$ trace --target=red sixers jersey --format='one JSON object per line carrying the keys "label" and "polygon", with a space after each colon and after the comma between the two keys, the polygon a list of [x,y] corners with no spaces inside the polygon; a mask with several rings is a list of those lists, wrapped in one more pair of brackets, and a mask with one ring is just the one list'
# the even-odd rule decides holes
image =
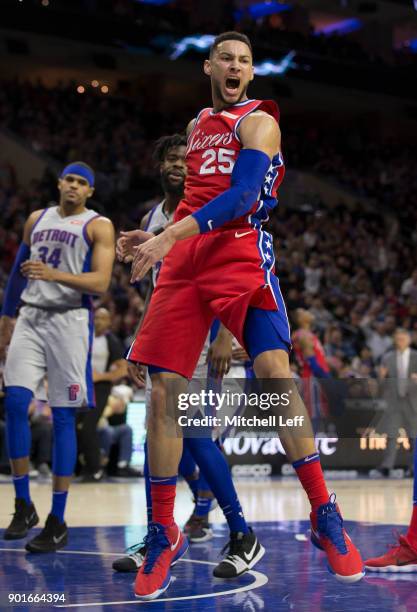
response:
{"label": "red sixers jersey", "polygon": [[[306,334],[305,330],[300,329],[293,333],[293,346],[295,354],[301,370],[301,378],[308,378],[315,377],[307,360],[304,355],[299,341],[302,336]],[[318,364],[326,373],[329,373],[329,366],[328,366],[325,354],[324,349],[318,337],[314,334],[310,332],[307,332],[312,341],[314,354]]]}
{"label": "red sixers jersey", "polygon": [[[194,126],[188,138],[186,155],[187,175],[185,183],[184,198],[177,207],[175,215],[175,222],[194,212],[214,198],[230,188],[233,168],[242,146],[238,133],[239,124],[248,115],[257,110],[263,110],[279,121],[279,110],[275,101],[247,100],[215,113],[212,108],[204,108],[198,115]],[[264,181],[258,200],[254,202],[250,212],[244,216],[227,223],[224,227],[240,227],[249,224],[256,227],[268,219],[270,210],[277,204],[277,190],[284,177],[285,168],[282,156],[279,152],[272,160]]]}

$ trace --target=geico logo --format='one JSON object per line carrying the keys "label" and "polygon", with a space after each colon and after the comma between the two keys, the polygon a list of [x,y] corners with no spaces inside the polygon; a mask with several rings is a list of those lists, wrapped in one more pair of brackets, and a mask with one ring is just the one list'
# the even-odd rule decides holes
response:
{"label": "geico logo", "polygon": [[232,468],[232,476],[242,476],[261,477],[270,476],[272,472],[272,464],[243,464],[241,465],[234,465]]}
{"label": "geico logo", "polygon": [[[279,454],[286,455],[279,438],[265,438],[247,437],[239,433],[235,438],[226,438],[223,445],[226,455],[243,455],[247,454],[255,456],[259,454],[264,455],[274,455]],[[336,451],[336,445],[338,441],[338,437],[325,437],[325,434],[319,433],[316,437],[316,446],[318,451],[324,455],[333,455]]]}

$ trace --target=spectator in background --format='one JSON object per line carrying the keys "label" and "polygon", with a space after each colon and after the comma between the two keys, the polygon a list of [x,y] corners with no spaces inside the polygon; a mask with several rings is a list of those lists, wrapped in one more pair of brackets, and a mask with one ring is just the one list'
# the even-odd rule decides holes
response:
{"label": "spectator in background", "polygon": [[374,323],[368,326],[363,326],[362,328],[366,336],[366,345],[370,348],[374,361],[378,362],[387,351],[392,347],[393,343],[392,337],[387,333],[386,324],[383,317],[379,317]]}
{"label": "spectator in background", "polygon": [[127,385],[121,384],[113,387],[110,394],[102,417],[99,423],[99,431],[100,445],[102,453],[102,462],[103,466],[108,464],[112,446],[118,446],[117,467],[115,475],[118,477],[137,477],[141,475],[139,471],[130,466],[133,448],[133,433],[132,429],[126,422],[128,403],[133,399],[133,390]]}
{"label": "spectator in background", "polygon": [[[394,343],[395,349],[390,351],[383,357],[379,372],[379,376],[382,381],[382,389],[384,398],[386,402],[386,412],[377,427],[378,433],[388,433],[387,444],[380,470],[381,475],[387,476],[394,467],[397,453],[397,438],[399,434],[399,429],[403,428],[407,433],[411,448],[413,447],[412,441],[415,437],[417,432],[417,351],[410,348],[410,334],[404,328],[397,328],[394,337]],[[409,452],[409,462],[411,467],[413,452]],[[374,469],[372,475],[376,475]]]}
{"label": "spectator in background", "polygon": [[406,297],[410,297],[414,302],[417,302],[417,268],[412,273],[412,275],[403,282],[401,286],[401,295]]}
{"label": "spectator in background", "polygon": [[312,255],[309,260],[307,265],[305,268],[305,272],[304,287],[306,292],[315,295],[319,292],[322,274],[323,272],[322,268],[319,265],[319,261],[316,255]]}
{"label": "spectator in background", "polygon": [[107,402],[113,384],[127,376],[127,363],[124,358],[124,348],[118,337],[110,332],[111,324],[110,312],[106,309],[101,307],[95,313],[94,321],[95,327],[95,335],[93,343],[92,360],[94,385],[95,389],[96,407],[80,415],[78,427],[79,435],[79,447],[83,468],[81,478],[81,482],[95,482],[102,479],[103,473],[101,466],[100,443],[97,426]]}

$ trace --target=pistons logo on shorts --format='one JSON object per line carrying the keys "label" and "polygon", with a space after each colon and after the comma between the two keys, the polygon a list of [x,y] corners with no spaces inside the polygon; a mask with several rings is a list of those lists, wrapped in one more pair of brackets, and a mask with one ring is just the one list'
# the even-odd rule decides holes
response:
{"label": "pistons logo on shorts", "polygon": [[78,394],[80,391],[80,385],[76,384],[73,384],[68,387],[69,399],[69,401],[76,401],[77,399]]}

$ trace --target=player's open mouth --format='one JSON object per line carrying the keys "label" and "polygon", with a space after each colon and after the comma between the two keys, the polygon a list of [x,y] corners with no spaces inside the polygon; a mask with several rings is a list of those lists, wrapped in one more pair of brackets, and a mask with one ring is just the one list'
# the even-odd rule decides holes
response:
{"label": "player's open mouth", "polygon": [[232,94],[237,93],[238,90],[240,85],[240,79],[236,77],[230,77],[225,80],[226,89],[227,93]]}

